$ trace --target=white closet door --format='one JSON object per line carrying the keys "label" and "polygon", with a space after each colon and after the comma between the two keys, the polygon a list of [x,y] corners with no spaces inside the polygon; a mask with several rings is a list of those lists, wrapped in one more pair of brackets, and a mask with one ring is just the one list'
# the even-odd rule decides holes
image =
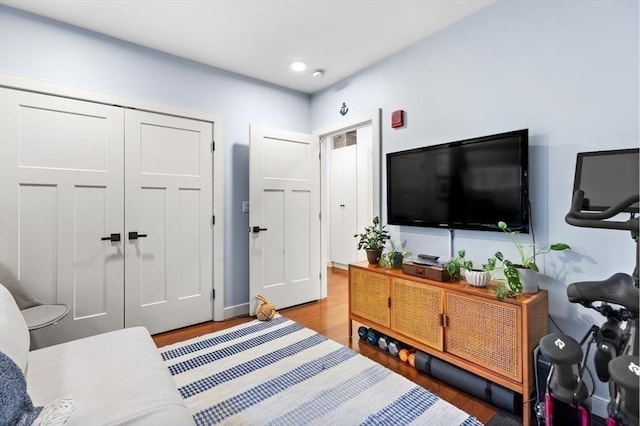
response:
{"label": "white closet door", "polygon": [[[211,147],[213,127],[210,123],[127,109],[125,116],[126,140],[126,181],[125,194],[126,297],[125,318],[126,326],[145,325],[152,334],[213,319],[212,220],[212,156]],[[132,232],[139,233],[136,239]]]}
{"label": "white closet door", "polygon": [[347,265],[357,260],[357,241],[354,237],[355,233],[359,232],[357,220],[358,207],[357,178],[358,167],[357,158],[357,145],[352,145],[331,151],[331,196],[331,225],[330,246],[331,260],[342,265]]}
{"label": "white closet door", "polygon": [[24,286],[43,302],[68,304],[71,309],[70,314],[58,324],[33,332],[31,344],[35,347],[45,346],[123,327],[123,240],[116,242],[101,240],[113,234],[123,236],[123,112],[120,108],[8,89],[0,89],[0,232],[0,261],[20,278]]}

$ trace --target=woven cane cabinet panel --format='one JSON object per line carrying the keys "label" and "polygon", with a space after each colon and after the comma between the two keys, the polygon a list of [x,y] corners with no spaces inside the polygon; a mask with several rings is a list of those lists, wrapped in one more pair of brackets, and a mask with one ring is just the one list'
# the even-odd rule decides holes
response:
{"label": "woven cane cabinet panel", "polygon": [[[539,341],[547,332],[548,294],[543,290],[533,295],[519,295],[514,299],[496,300],[493,285],[483,288],[476,288],[464,282],[440,282],[405,274],[400,270],[385,269],[365,262],[349,265],[349,307],[349,332],[351,336],[354,321],[377,330],[434,356],[510,389],[522,395],[529,395],[533,388],[533,350]],[[529,397],[523,397],[523,413],[529,413]],[[434,344],[434,333],[441,336],[441,342]],[[529,426],[529,416],[523,416],[523,423]]]}
{"label": "woven cane cabinet panel", "polygon": [[389,301],[389,290],[387,277],[379,274],[373,274],[367,271],[354,268],[350,268],[349,272],[350,292],[350,312],[383,326],[388,327],[390,322]]}
{"label": "woven cane cabinet panel", "polygon": [[425,344],[439,350],[443,350],[443,328],[439,322],[444,307],[444,290],[403,279],[391,278],[391,328],[409,337],[419,340]]}
{"label": "woven cane cabinet panel", "polygon": [[517,381],[521,381],[521,358],[520,307],[464,294],[446,292],[446,330],[445,351],[463,358]]}

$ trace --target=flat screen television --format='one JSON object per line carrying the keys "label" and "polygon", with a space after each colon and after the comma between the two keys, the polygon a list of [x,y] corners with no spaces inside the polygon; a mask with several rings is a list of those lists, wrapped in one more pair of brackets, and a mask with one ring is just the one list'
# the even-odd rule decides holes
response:
{"label": "flat screen television", "polygon": [[528,129],[514,131],[386,154],[387,174],[387,222],[393,225],[498,231],[497,221],[505,221],[509,228],[524,233],[529,233],[528,188]]}

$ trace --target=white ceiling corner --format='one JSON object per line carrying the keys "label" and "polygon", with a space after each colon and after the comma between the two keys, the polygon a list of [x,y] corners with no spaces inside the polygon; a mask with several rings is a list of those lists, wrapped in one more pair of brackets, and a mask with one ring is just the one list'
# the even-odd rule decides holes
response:
{"label": "white ceiling corner", "polygon": [[[494,0],[190,0],[0,0],[2,4],[120,39],[301,92],[314,93],[446,27],[491,4]],[[309,66],[302,74],[291,71],[288,66],[292,60],[304,60]],[[315,69],[324,69],[324,78],[313,78],[312,74]]]}

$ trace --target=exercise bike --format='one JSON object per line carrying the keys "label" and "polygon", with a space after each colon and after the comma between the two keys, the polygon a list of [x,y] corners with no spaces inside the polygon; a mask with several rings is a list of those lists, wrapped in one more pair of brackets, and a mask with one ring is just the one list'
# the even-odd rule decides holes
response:
{"label": "exercise bike", "polygon": [[[570,284],[567,289],[568,300],[594,310],[606,318],[601,326],[593,325],[579,342],[569,336],[559,333],[553,333],[541,338],[539,350],[543,357],[551,363],[543,401],[539,398],[534,410],[539,424],[590,426],[591,420],[590,394],[583,379],[590,348],[595,344],[594,364],[598,380],[609,384],[610,401],[607,407],[606,426],[639,426],[638,395],[640,372],[638,327],[639,309],[638,268],[638,237],[640,221],[636,216],[639,201],[637,176],[638,149],[578,154],[575,189],[570,210],[564,220],[573,226],[622,230],[630,231],[636,246],[636,263],[633,276],[623,273],[617,273],[602,281],[587,281]],[[585,172],[583,161],[594,155],[606,156],[620,154],[635,155],[635,182],[630,183],[628,191],[632,194],[610,207],[589,209],[592,199],[585,200],[585,194],[579,184]],[[626,221],[607,220],[623,212],[631,212],[631,218]],[[606,173],[600,167],[591,172]]]}

